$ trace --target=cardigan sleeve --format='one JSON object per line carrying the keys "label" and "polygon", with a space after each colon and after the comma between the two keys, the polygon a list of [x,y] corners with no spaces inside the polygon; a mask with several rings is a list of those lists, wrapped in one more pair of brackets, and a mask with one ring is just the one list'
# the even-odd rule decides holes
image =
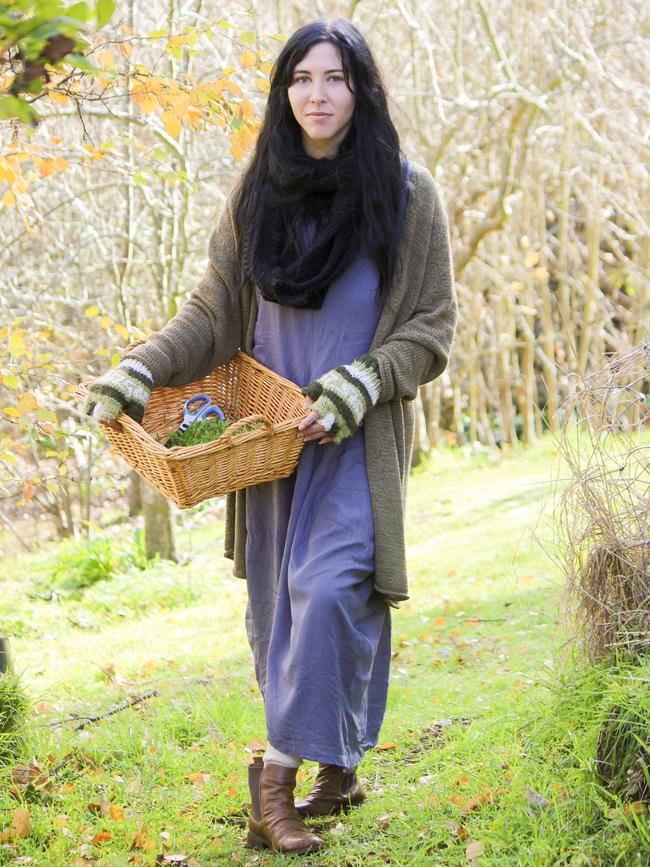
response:
{"label": "cardigan sleeve", "polygon": [[242,320],[241,295],[237,286],[237,249],[231,193],[220,218],[209,239],[207,268],[197,286],[172,319],[159,331],[154,333],[141,345],[126,353],[124,358],[137,358],[152,372],[154,387],[182,385],[207,375],[212,369],[230,360],[242,344]]}
{"label": "cardigan sleeve", "polygon": [[378,403],[387,402],[396,397],[411,400],[416,398],[419,386],[438,377],[447,366],[454,336],[457,318],[457,300],[454,282],[449,230],[446,212],[434,187],[434,202],[433,217],[420,290],[414,309],[409,318],[396,327],[383,343],[369,352],[378,362],[381,387]]}

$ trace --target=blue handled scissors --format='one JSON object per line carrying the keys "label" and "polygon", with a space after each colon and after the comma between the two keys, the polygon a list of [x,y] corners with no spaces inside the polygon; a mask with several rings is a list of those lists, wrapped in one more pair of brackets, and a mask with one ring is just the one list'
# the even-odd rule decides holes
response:
{"label": "blue handled scissors", "polygon": [[215,404],[213,404],[209,395],[201,393],[192,397],[185,402],[183,409],[183,421],[180,425],[178,431],[185,432],[192,423],[214,417],[221,421],[224,421],[224,414],[220,408]]}

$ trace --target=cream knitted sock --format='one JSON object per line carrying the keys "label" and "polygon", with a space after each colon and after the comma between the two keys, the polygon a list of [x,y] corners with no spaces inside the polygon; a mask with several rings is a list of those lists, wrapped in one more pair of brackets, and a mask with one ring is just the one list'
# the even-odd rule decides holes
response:
{"label": "cream knitted sock", "polygon": [[293,768],[298,768],[302,763],[304,759],[284,753],[276,749],[269,743],[263,757],[264,763],[271,763]]}

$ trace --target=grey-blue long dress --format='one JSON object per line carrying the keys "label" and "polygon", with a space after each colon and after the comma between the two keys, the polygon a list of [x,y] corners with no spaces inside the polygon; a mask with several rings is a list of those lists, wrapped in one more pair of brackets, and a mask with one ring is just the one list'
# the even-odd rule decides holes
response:
{"label": "grey-blue long dress", "polygon": [[[290,477],[248,488],[246,502],[247,634],[254,658],[256,677],[264,699],[268,741],[280,751],[305,759],[354,768],[366,750],[376,745],[386,706],[391,650],[391,609],[374,589],[374,526],[366,471],[363,427],[339,445],[308,442],[303,448],[296,471]],[[321,309],[294,308],[265,301],[258,292],[259,305],[254,338],[253,356],[281,375],[303,386],[334,367],[349,363],[369,349],[381,311],[376,299],[378,272],[373,258],[362,255],[330,286]],[[406,202],[406,185],[399,219],[403,221]],[[312,232],[303,237],[309,244]]]}

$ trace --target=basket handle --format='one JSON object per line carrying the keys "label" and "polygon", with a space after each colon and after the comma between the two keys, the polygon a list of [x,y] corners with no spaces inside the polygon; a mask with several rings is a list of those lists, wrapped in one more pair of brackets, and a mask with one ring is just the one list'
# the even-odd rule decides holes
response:
{"label": "basket handle", "polygon": [[266,429],[266,432],[272,435],[274,433],[273,422],[264,415],[251,415],[238,420],[230,425],[219,438],[220,441],[232,441],[233,436],[244,433],[238,429],[252,424],[259,423]]}

